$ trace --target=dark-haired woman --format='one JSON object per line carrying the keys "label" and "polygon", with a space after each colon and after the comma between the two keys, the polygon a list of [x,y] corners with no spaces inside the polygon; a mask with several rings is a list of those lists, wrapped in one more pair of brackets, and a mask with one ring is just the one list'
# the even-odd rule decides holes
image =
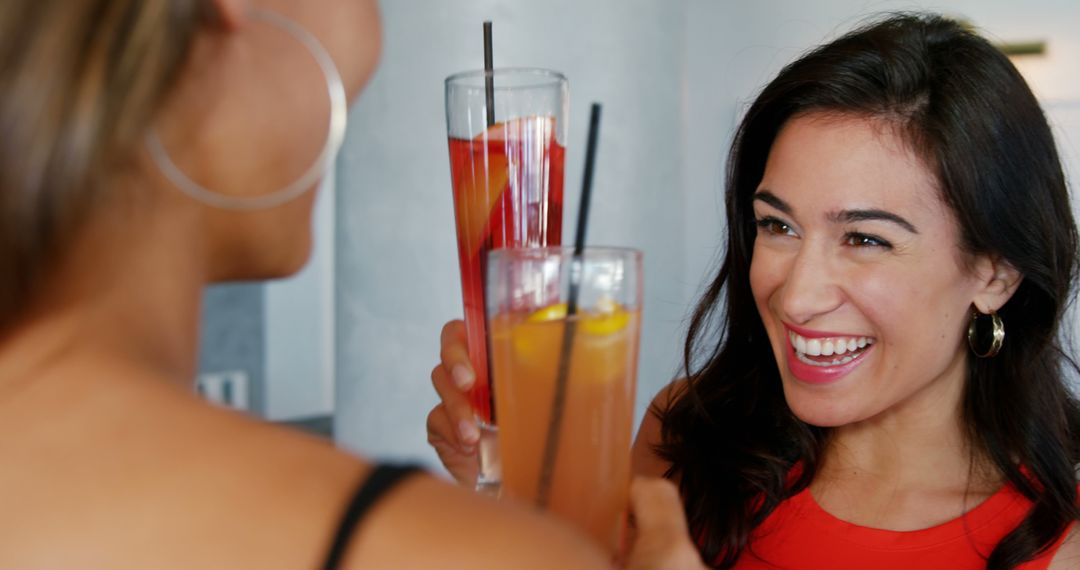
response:
{"label": "dark-haired woman", "polygon": [[[720,568],[1080,568],[1076,470],[1080,455],[1080,409],[1064,377],[1070,363],[1059,344],[1060,326],[1076,274],[1077,235],[1062,171],[1048,124],[1030,90],[1007,58],[984,40],[951,21],[930,15],[897,15],[867,26],[810,52],[782,70],[750,106],[733,143],[727,172],[727,257],[692,318],[685,354],[688,375],[657,397],[639,432],[633,456],[638,473],[664,474],[679,483],[691,529],[705,559]],[[450,468],[463,479],[468,440],[445,428],[460,409],[450,379],[467,386],[470,375],[453,322],[444,333],[443,363],[432,376],[445,402],[428,417],[431,438]]]}

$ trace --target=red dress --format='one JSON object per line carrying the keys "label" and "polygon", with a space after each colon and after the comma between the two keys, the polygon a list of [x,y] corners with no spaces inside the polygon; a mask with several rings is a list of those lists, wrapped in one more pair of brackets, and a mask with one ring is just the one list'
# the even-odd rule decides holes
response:
{"label": "red dress", "polygon": [[[985,569],[985,558],[996,544],[1026,516],[1032,504],[1010,485],[1006,486],[961,517],[927,529],[914,531],[893,531],[868,528],[845,522],[825,512],[817,503],[807,489],[781,504],[752,535],[750,547],[743,552],[735,567],[739,570],[775,569],[888,570]],[[1024,570],[1045,570],[1066,536],[1067,531],[1046,554],[1017,568]]]}

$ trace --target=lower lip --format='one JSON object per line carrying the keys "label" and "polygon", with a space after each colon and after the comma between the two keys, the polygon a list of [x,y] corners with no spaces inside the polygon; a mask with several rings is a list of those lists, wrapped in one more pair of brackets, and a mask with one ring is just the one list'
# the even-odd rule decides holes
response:
{"label": "lower lip", "polygon": [[785,342],[788,368],[797,380],[811,384],[828,384],[838,381],[849,373],[860,364],[873,347],[868,347],[854,359],[847,363],[831,366],[816,366],[805,363],[798,359],[790,342]]}

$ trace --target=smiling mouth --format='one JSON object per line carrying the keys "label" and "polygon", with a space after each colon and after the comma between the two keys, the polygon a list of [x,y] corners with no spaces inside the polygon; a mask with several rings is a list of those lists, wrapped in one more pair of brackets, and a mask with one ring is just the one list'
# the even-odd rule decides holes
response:
{"label": "smiling mouth", "polygon": [[788,331],[789,341],[799,361],[811,366],[824,367],[836,366],[846,364],[856,359],[868,350],[873,345],[875,340],[871,337],[848,337],[806,338],[792,331]]}

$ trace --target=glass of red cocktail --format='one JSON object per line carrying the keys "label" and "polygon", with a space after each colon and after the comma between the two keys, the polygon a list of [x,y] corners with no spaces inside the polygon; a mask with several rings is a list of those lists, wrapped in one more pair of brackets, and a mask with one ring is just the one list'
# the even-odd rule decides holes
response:
{"label": "glass of red cocktail", "polygon": [[488,252],[505,247],[547,247],[561,244],[565,147],[568,106],[568,84],[565,76],[553,71],[530,68],[509,68],[458,73],[445,79],[450,162],[467,342],[476,378],[470,397],[480,431],[478,489],[497,493],[501,475],[490,373],[490,351],[486,334],[484,282]]}

